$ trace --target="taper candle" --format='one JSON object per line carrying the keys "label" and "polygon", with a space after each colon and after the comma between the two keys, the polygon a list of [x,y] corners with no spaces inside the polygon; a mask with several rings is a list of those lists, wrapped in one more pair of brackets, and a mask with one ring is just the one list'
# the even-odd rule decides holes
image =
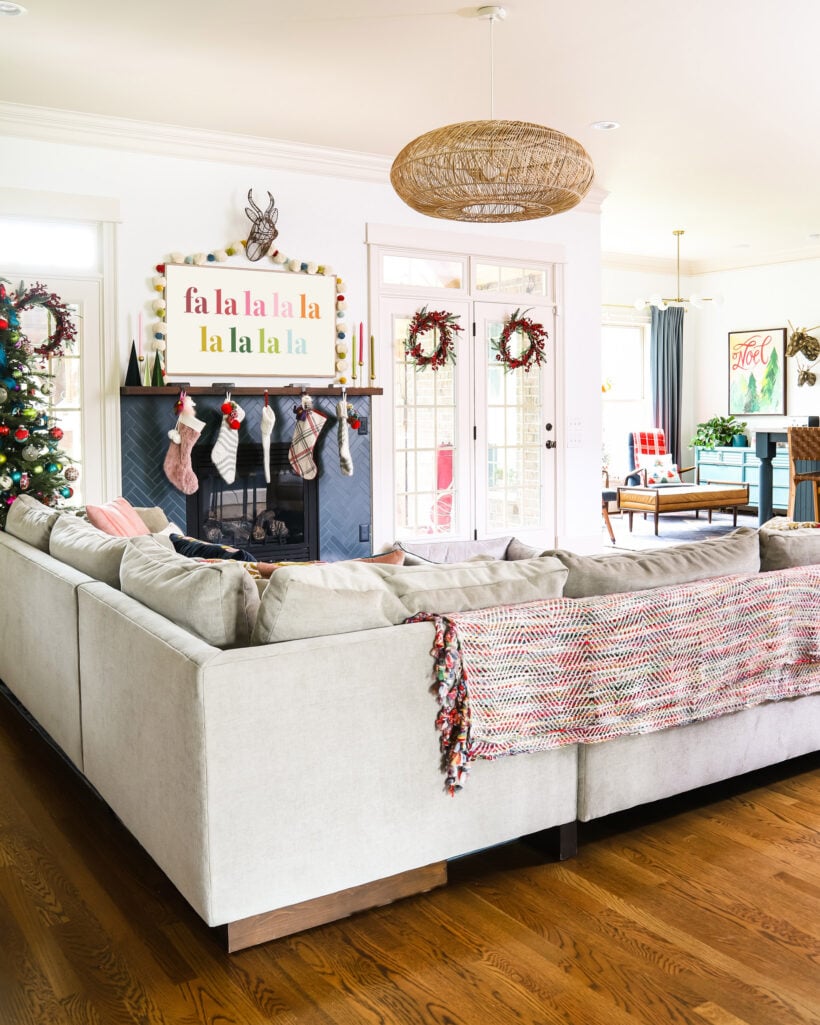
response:
{"label": "taper candle", "polygon": [[143,358],[142,349],[143,334],[142,311],[138,315],[138,332],[137,336],[138,340],[138,355],[141,360]]}
{"label": "taper candle", "polygon": [[360,322],[359,329],[359,354],[358,358],[360,367],[363,366],[363,324],[364,323]]}
{"label": "taper candle", "polygon": [[375,368],[375,344],[374,335],[370,334],[370,380],[372,381],[376,379]]}

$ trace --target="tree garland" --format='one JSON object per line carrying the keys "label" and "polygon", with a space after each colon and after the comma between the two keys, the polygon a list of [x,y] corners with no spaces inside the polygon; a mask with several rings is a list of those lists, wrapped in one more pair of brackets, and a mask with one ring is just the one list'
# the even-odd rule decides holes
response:
{"label": "tree garland", "polygon": [[[537,366],[547,362],[544,347],[548,335],[542,324],[533,321],[525,316],[528,311],[517,309],[506,322],[498,341],[492,344],[496,354],[496,360],[502,362],[506,372],[523,367],[527,374],[532,366]],[[512,356],[509,345],[512,336],[519,331],[529,340],[529,346],[516,357]]]}
{"label": "tree garland", "polygon": [[[406,354],[414,364],[422,369],[428,366],[434,371],[449,361],[455,364],[455,353],[452,348],[454,332],[459,332],[464,329],[457,323],[459,316],[445,311],[428,311],[426,306],[415,313],[411,321],[405,345]],[[438,345],[432,354],[428,355],[424,353],[420,337],[433,329],[439,329]]]}
{"label": "tree garland", "polygon": [[67,304],[61,301],[56,294],[50,292],[39,282],[27,288],[22,280],[16,291],[8,295],[3,284],[0,284],[0,297],[6,310],[0,317],[0,330],[10,329],[18,331],[18,341],[24,345],[29,341],[19,330],[19,312],[36,307],[42,307],[52,316],[55,326],[52,332],[40,346],[33,347],[30,351],[45,358],[52,356],[58,357],[63,355],[65,347],[71,347],[76,336],[76,327],[71,318]]}

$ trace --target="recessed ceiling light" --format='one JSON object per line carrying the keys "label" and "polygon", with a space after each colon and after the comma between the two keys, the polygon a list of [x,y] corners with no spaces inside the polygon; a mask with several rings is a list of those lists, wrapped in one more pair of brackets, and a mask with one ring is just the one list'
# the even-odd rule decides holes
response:
{"label": "recessed ceiling light", "polygon": [[610,131],[618,129],[620,126],[620,122],[609,120],[601,120],[590,123],[591,128],[602,131]]}
{"label": "recessed ceiling light", "polygon": [[24,14],[28,11],[26,8],[20,4],[6,0],[0,0],[0,15],[13,16]]}

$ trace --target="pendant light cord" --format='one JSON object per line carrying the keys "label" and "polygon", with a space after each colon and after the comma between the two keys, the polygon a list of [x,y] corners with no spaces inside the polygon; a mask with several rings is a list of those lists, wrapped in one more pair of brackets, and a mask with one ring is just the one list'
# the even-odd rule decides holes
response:
{"label": "pendant light cord", "polygon": [[494,120],[494,32],[495,16],[489,19],[490,23],[490,121]]}

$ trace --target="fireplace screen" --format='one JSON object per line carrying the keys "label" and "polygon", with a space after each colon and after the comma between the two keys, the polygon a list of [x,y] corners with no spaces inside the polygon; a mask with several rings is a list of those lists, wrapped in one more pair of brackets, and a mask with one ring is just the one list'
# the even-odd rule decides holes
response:
{"label": "fireplace screen", "polygon": [[238,447],[236,481],[227,485],[205,452],[192,451],[192,466],[200,482],[199,490],[188,498],[186,529],[190,535],[211,543],[229,545],[245,549],[257,561],[298,561],[318,558],[318,527],[316,482],[306,480],[293,472],[287,459],[288,445],[271,445],[270,484],[265,481],[262,445],[243,444]]}

